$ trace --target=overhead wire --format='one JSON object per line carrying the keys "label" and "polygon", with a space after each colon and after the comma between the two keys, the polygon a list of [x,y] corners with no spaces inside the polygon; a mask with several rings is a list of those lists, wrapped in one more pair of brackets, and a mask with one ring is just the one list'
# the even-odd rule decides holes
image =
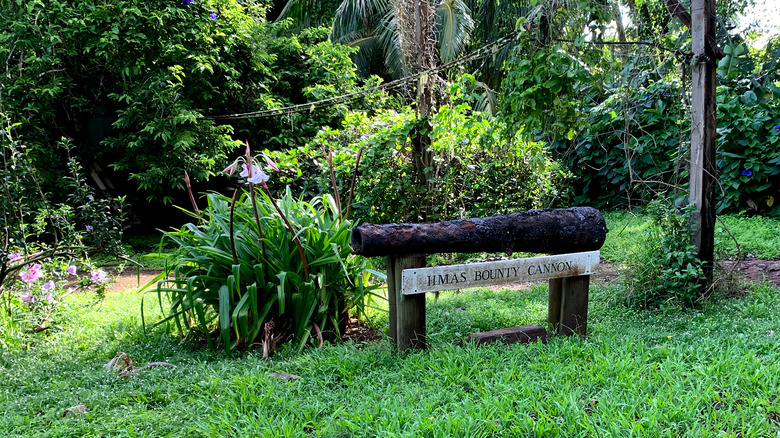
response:
{"label": "overhead wire", "polygon": [[[418,82],[423,77],[451,69],[464,64],[491,56],[515,40],[521,31],[518,30],[485,45],[469,53],[442,65],[382,84],[357,91],[311,102],[249,112],[219,115],[207,115],[199,118],[205,120],[236,120],[271,117],[282,115],[291,115],[295,113],[308,112],[324,108],[348,103],[380,91],[387,91],[402,87],[414,82]],[[654,43],[643,41],[615,42],[600,42],[586,41],[582,44],[593,45],[648,45],[663,50],[679,54],[680,50],[669,50]],[[575,42],[567,40],[555,39],[559,42]]]}
{"label": "overhead wire", "polygon": [[490,56],[496,51],[513,41],[520,32],[516,31],[511,34],[483,46],[478,49],[445,64],[402,78],[354,92],[306,103],[249,112],[221,115],[214,115],[202,116],[201,119],[210,120],[234,120],[269,117],[304,112],[308,112],[323,108],[351,102],[379,91],[388,91],[419,81],[422,77],[443,71],[449,70],[460,65]]}

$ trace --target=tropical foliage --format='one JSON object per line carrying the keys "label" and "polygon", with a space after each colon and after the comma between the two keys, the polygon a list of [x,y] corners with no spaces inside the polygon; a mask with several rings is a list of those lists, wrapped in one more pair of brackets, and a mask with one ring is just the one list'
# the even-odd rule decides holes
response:
{"label": "tropical foliage", "polygon": [[[586,32],[569,36],[565,33],[581,18],[558,10],[548,10],[544,16],[531,14],[519,23],[518,43],[504,65],[508,71],[503,82],[500,106],[503,117],[515,132],[521,131],[525,138],[543,141],[576,177],[572,181],[575,203],[600,207],[643,204],[660,195],[673,199],[678,206],[687,203],[687,158],[690,135],[690,56],[687,52],[690,36],[682,21],[677,21],[660,2],[644,1],[628,7],[631,17],[645,17],[638,26],[623,29],[623,34],[612,35],[605,26],[590,25]],[[728,33],[733,31],[731,6],[721,11],[724,23],[718,38],[725,54],[718,64],[718,164],[719,170],[718,211],[750,211],[775,215],[780,214],[774,196],[780,188],[780,172],[775,151],[780,127],[779,48],[776,38],[760,49],[751,49],[742,35]],[[626,38],[646,39],[627,46]],[[546,34],[540,20],[545,17],[549,26]],[[590,16],[599,16],[604,10],[589,10]]]}
{"label": "tropical foliage", "polygon": [[350,313],[361,314],[372,289],[367,283],[370,273],[366,260],[352,256],[349,244],[351,222],[343,218],[334,198],[328,196],[315,198],[311,203],[296,200],[289,190],[278,200],[272,199],[258,167],[255,176],[244,173],[249,181],[264,185],[266,192],[254,193],[256,185],[233,199],[217,194],[207,195],[208,205],[202,212],[192,212],[197,222],[187,224],[177,231],[166,232],[165,236],[178,245],[172,264],[160,277],[172,275],[172,279],[159,282],[156,291],[161,307],[165,296],[170,304],[167,316],[155,325],[173,321],[179,331],[197,337],[205,337],[209,347],[219,342],[227,350],[248,348],[255,342],[261,343],[267,354],[272,354],[275,343],[290,340],[302,349],[315,331],[321,345],[324,335],[338,339]]}
{"label": "tropical foliage", "polygon": [[[66,154],[52,145],[62,137],[74,139],[72,154],[82,162],[98,186],[110,193],[129,194],[131,204],[146,201],[170,203],[183,191],[182,175],[186,170],[195,182],[213,178],[239,145],[233,136],[274,146],[302,144],[322,126],[336,123],[347,106],[314,110],[304,117],[296,115],[221,123],[206,116],[249,112],[320,99],[358,90],[354,68],[349,59],[350,49],[326,41],[327,30],[310,29],[299,35],[279,36],[288,23],[266,23],[264,3],[217,0],[196,1],[102,2],[89,0],[77,2],[58,1],[4,2],[0,3],[0,57],[5,60],[0,110],[20,125],[16,134],[30,149],[30,156],[36,167],[49,170],[41,182],[48,193],[64,194],[55,182],[62,175]],[[357,101],[356,106],[371,101],[369,97]]]}
{"label": "tropical foliage", "polygon": [[[690,120],[685,84],[675,74],[674,66],[670,63],[653,70],[626,66],[624,79],[608,88],[609,96],[595,106],[586,106],[583,115],[566,118],[573,111],[555,111],[569,121],[572,130],[566,139],[565,126],[544,131],[559,134],[558,140],[549,139],[556,156],[562,159],[577,177],[573,181],[576,203],[586,203],[599,207],[644,203],[661,193],[669,194],[681,206],[685,201]],[[780,91],[775,84],[778,73],[777,62],[780,50],[771,46],[767,50],[768,59],[757,72],[753,59],[744,49],[724,58],[718,71],[720,83],[717,93],[718,127],[717,134],[719,179],[718,212],[746,210],[774,215],[780,214],[774,197],[780,188],[780,162],[776,152],[780,138]],[[526,117],[543,123],[545,111],[538,116],[529,111],[520,111]],[[572,97],[570,93],[556,96],[559,101]],[[522,126],[534,126],[527,119]],[[577,104],[569,102],[568,108],[576,108]],[[581,94],[595,94],[592,89]],[[726,46],[727,52],[732,53],[731,46]]]}
{"label": "tropical foliage", "polygon": [[[395,78],[404,77],[417,71],[410,72],[407,51],[412,42],[404,40],[409,38],[408,28],[414,26],[413,17],[407,16],[403,6],[405,2],[353,0],[343,0],[334,10],[327,8],[328,3],[296,0],[289,0],[279,18],[291,18],[296,24],[296,29],[302,28],[316,20],[323,25],[321,16],[330,16],[329,12],[333,14],[330,41],[359,49],[353,55],[353,60],[363,73],[371,72],[385,74]],[[440,2],[427,1],[420,8],[417,16],[433,10],[433,35],[425,34],[423,38],[437,40],[437,56],[444,62],[452,61],[466,49],[474,25],[469,6],[462,0],[447,0]]]}

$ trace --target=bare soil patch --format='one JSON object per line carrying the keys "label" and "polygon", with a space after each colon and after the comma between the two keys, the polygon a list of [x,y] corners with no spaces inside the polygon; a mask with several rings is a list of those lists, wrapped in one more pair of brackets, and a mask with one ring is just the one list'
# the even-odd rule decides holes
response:
{"label": "bare soil patch", "polygon": [[[768,260],[749,258],[742,260],[729,260],[716,262],[717,267],[716,271],[721,270],[727,272],[733,272],[747,281],[754,282],[768,281],[780,287],[780,260]],[[601,263],[594,268],[594,281],[601,283],[609,282],[617,279],[620,275],[620,266],[615,264],[605,263]]]}
{"label": "bare soil patch", "polygon": [[[110,291],[121,292],[142,287],[146,285],[161,273],[161,271],[155,270],[142,270],[139,272],[133,269],[128,269],[118,275],[115,280],[108,289]],[[154,286],[150,286],[149,290],[153,290]]]}
{"label": "bare soil patch", "polygon": [[733,270],[737,273],[741,274],[746,280],[759,282],[762,281],[768,281],[780,287],[780,260],[747,259],[735,261],[732,260],[720,262],[721,267],[729,271]]}

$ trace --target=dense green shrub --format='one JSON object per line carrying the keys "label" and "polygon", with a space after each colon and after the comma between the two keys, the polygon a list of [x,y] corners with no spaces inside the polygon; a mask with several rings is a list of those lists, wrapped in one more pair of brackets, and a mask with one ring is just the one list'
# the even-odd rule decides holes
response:
{"label": "dense green shrub", "polygon": [[564,139],[556,144],[556,155],[561,157],[575,176],[573,183],[575,204],[588,204],[598,207],[645,203],[660,193],[670,193],[674,187],[681,188],[685,182],[681,179],[687,174],[686,161],[688,140],[684,138],[686,127],[691,126],[682,104],[683,91],[678,80],[662,81],[658,80],[616,88],[602,103],[588,110],[587,121],[579,135],[572,141]]}
{"label": "dense green shrub", "polygon": [[273,321],[273,335],[279,340],[291,340],[302,349],[314,330],[339,334],[339,323],[350,310],[361,314],[372,287],[366,283],[370,274],[365,259],[352,256],[349,244],[351,221],[343,220],[333,198],[328,196],[316,198],[310,203],[294,199],[289,189],[277,203],[262,191],[253,198],[246,192],[242,193],[231,208],[231,198],[216,194],[207,195],[208,205],[202,212],[193,214],[198,222],[184,225],[180,230],[165,233],[166,238],[173,240],[179,246],[172,257],[173,263],[163,275],[173,274],[173,279],[161,281],[156,289],[162,303],[163,295],[170,297],[168,316],[157,324],[173,321],[182,332],[198,331],[206,336],[209,346],[213,343],[211,333],[217,330],[225,350],[249,347],[260,336],[265,323]]}
{"label": "dense green shrub", "polygon": [[762,50],[751,50],[737,39],[724,46],[726,55],[719,63],[717,71],[720,84],[717,91],[718,122],[717,137],[718,155],[717,159],[720,187],[718,201],[718,211],[747,211],[780,217],[780,204],[776,198],[780,189],[780,99],[780,38],[775,38]]}
{"label": "dense green shrub", "polygon": [[[348,105],[313,110],[304,114],[284,114],[277,117],[232,121],[228,125],[202,116],[250,112],[316,100],[358,90],[354,68],[349,58],[352,49],[327,42],[327,29],[311,29],[297,36],[280,36],[287,23],[269,23],[264,19],[269,2],[236,2],[228,0],[79,1],[33,1],[0,2],[0,57],[5,61],[0,92],[0,111],[21,123],[17,133],[30,149],[30,157],[42,173],[44,190],[56,197],[65,194],[55,183],[65,170],[65,156],[52,145],[63,136],[74,140],[74,154],[105,187],[131,196],[129,201],[150,200],[168,203],[181,189],[184,170],[197,182],[214,176],[238,147],[234,137],[275,147],[302,144],[325,124],[336,124]],[[353,105],[370,105],[370,96]]]}
{"label": "dense green shrub", "polygon": [[646,228],[639,243],[634,249],[626,264],[625,281],[629,289],[629,302],[635,306],[646,307],[655,307],[668,304],[686,306],[700,305],[705,297],[700,290],[703,279],[702,263],[697,257],[696,249],[691,243],[691,221],[693,209],[690,205],[680,210],[673,207],[668,202],[654,201],[647,205],[646,212],[652,219],[650,226]]}
{"label": "dense green shrub", "polygon": [[[353,112],[347,115],[340,129],[324,128],[310,144],[303,148],[278,156],[281,161],[298,167],[296,171],[287,175],[287,181],[302,181],[299,189],[315,192],[330,191],[332,182],[327,172],[327,153],[331,151],[335,180],[342,199],[353,199],[353,215],[357,220],[378,223],[429,221],[481,216],[565,204],[568,193],[564,184],[568,175],[557,163],[551,160],[541,143],[524,141],[515,136],[506,139],[507,130],[502,120],[471,108],[475,97],[465,92],[474,79],[468,76],[452,85],[452,104],[440,107],[431,118],[429,130],[417,130],[423,122],[410,108],[380,111],[374,117],[362,112]],[[430,136],[430,145],[423,155],[424,165],[416,164],[412,149],[413,137],[419,132]],[[358,154],[360,159],[353,191],[352,184]]]}
{"label": "dense green shrub", "polygon": [[[580,120],[577,135],[550,143],[556,158],[560,158],[573,173],[574,203],[600,207],[644,203],[657,196],[671,196],[680,204],[684,202],[688,183],[688,159],[690,140],[690,119],[687,83],[682,84],[671,64],[665,63],[654,70],[646,66],[638,70],[629,63],[619,84],[606,86],[607,93],[595,105],[579,104],[586,106],[584,121]],[[728,56],[721,61],[718,73],[720,85],[717,90],[717,156],[719,188],[717,192],[718,212],[749,211],[780,216],[780,206],[775,198],[780,188],[780,157],[777,153],[780,142],[780,90],[777,86],[780,45],[776,43],[765,51],[762,67],[757,69],[746,47],[739,44],[725,46]],[[546,138],[564,133],[553,130]]]}

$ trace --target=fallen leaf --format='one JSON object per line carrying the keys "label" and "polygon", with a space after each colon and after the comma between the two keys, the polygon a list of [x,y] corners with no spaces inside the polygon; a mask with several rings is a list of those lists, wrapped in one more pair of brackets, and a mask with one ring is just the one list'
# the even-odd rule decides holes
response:
{"label": "fallen leaf", "polygon": [[78,415],[79,414],[83,414],[88,413],[89,409],[86,405],[82,404],[79,404],[66,409],[63,414],[63,417],[74,417]]}
{"label": "fallen leaf", "polygon": [[301,378],[300,376],[292,374],[284,373],[269,373],[269,376],[279,378],[279,379],[287,381],[292,380],[297,380]]}

